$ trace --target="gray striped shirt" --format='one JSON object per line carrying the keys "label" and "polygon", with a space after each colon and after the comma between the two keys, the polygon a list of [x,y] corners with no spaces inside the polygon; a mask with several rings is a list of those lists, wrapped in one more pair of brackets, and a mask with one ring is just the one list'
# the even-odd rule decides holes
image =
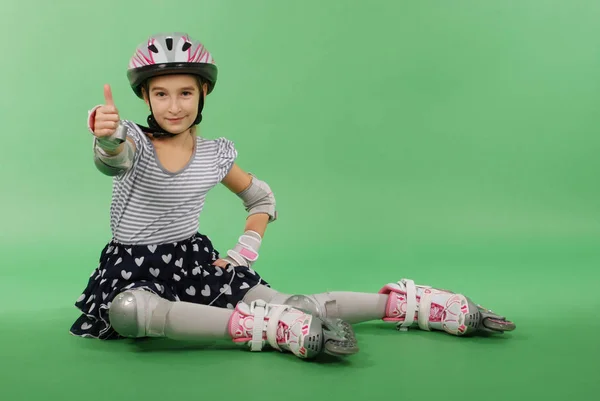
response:
{"label": "gray striped shirt", "polygon": [[204,205],[207,193],[222,180],[231,168],[237,156],[233,142],[225,138],[209,140],[196,136],[196,145],[190,162],[182,169],[175,173],[169,172],[162,167],[158,159],[153,145],[150,140],[135,123],[126,120],[122,123],[128,127],[128,134],[134,141],[136,145],[135,159],[132,168],[124,174],[113,178],[113,189],[110,213],[110,224],[114,239],[124,244],[161,244],[179,241],[195,235],[199,228],[199,217]]}

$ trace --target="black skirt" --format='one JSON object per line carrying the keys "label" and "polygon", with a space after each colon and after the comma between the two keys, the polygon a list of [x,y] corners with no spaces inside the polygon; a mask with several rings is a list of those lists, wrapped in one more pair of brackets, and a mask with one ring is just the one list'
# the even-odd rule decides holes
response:
{"label": "black skirt", "polygon": [[253,269],[243,266],[231,266],[220,268],[211,264],[220,257],[207,236],[197,233],[189,239],[175,243],[156,245],[123,245],[113,240],[106,245],[101,253],[99,266],[92,272],[86,288],[74,304],[82,313],[69,330],[73,335],[103,339],[115,339],[124,338],[112,329],[108,316],[108,310],[114,297],[122,291],[137,288],[147,290],[171,301],[181,301],[232,309],[241,301],[249,290],[258,285],[268,285]]}

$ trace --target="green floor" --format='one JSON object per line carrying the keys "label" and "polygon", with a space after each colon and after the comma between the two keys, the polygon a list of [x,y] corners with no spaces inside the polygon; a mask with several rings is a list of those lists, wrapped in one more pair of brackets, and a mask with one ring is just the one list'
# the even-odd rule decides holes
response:
{"label": "green floor", "polygon": [[[264,271],[274,284],[280,281],[282,290],[315,291],[324,289],[375,290],[385,281],[406,276],[420,278],[422,283],[433,283],[462,290],[488,307],[504,313],[517,323],[518,331],[499,337],[466,339],[414,330],[407,333],[396,332],[393,327],[377,322],[356,326],[361,352],[346,361],[324,360],[317,363],[301,361],[290,355],[273,352],[251,353],[225,342],[179,343],[167,340],[107,342],[77,338],[68,334],[68,327],[78,314],[71,305],[85,279],[76,280],[74,272],[84,276],[84,261],[93,266],[93,245],[81,245],[69,250],[42,245],[38,253],[26,253],[24,248],[15,247],[6,257],[0,287],[0,313],[2,369],[0,395],[1,400],[81,400],[132,399],[141,400],[233,398],[242,397],[246,400],[302,400],[308,398],[334,400],[399,397],[403,399],[434,398],[457,400],[472,397],[489,400],[523,399],[536,400],[593,400],[600,390],[598,375],[600,353],[597,341],[600,325],[596,318],[599,304],[596,289],[600,275],[596,269],[600,256],[597,245],[548,244],[530,247],[504,246],[415,246],[410,257],[400,251],[397,265],[379,256],[365,266],[373,271],[358,277],[356,263],[344,260],[321,266],[306,264],[306,276],[319,277],[293,285],[284,269],[303,267],[303,260],[281,269],[274,261],[283,254],[279,251]],[[58,254],[70,252],[71,260],[48,261],[48,255]],[[593,272],[582,278],[569,273],[576,270]],[[344,248],[330,249],[330,254],[344,254]]]}
{"label": "green floor", "polygon": [[[599,112],[600,108],[600,3],[583,0],[458,1],[338,0],[293,2],[273,0],[203,0],[74,2],[74,0],[5,2],[0,6],[0,35],[4,38],[0,76],[0,121],[2,128],[0,167],[0,401],[214,400],[272,401],[393,399],[593,401],[599,398],[600,268]],[[202,40],[219,64],[219,81],[206,103],[200,134],[210,138],[225,136],[237,144],[239,165],[268,182],[276,195],[280,219],[269,228],[256,269],[276,288],[287,293],[311,293],[331,290],[378,291],[384,284],[404,278],[457,291],[517,322],[517,330],[500,338],[459,339],[440,333],[396,332],[392,326],[377,322],[356,326],[362,352],[344,362],[305,363],[289,355],[247,352],[227,344],[176,344],[168,341],[102,342],[72,337],[67,330],[78,315],[74,307],[109,235],[110,180],[96,172],[92,162],[92,139],[85,126],[87,111],[103,99],[103,85],[109,82],[121,117],[145,123],[148,109],[128,88],[125,68],[136,46],[151,33],[180,30]],[[233,246],[243,229],[245,213],[239,199],[220,187],[209,195],[200,226],[221,252]]]}

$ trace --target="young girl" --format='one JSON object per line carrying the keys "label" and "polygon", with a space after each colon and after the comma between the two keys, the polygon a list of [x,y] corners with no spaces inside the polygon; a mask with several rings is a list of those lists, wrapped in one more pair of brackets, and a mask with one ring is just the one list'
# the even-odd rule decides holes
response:
{"label": "young girl", "polygon": [[[355,354],[358,350],[351,324],[373,320],[393,321],[401,331],[413,326],[425,330],[440,330],[459,336],[481,333],[498,333],[514,330],[513,323],[475,304],[463,295],[419,285],[408,279],[386,285],[377,293],[332,292],[306,296],[285,294],[275,291],[253,268],[268,224],[276,220],[275,198],[268,184],[243,170],[235,163],[237,152],[232,142],[224,138],[209,140],[198,135],[197,126],[201,121],[205,98],[215,89],[217,70],[212,57],[202,44],[180,32],[153,36],[139,46],[130,61],[127,75],[134,93],[146,103],[150,111],[146,126],[121,119],[108,84],[104,89],[105,103],[90,110],[87,125],[94,136],[93,157],[98,170],[113,178],[110,220],[113,237],[101,252],[98,266],[89,278],[87,286],[75,304],[82,313],[69,330],[73,335],[103,339],[162,337],[185,340],[223,338],[248,345],[251,350],[260,351],[266,346],[307,359],[326,353],[338,356]],[[207,193],[220,182],[240,198],[248,214],[244,232],[225,257],[221,257],[207,236],[198,232],[200,215]]]}

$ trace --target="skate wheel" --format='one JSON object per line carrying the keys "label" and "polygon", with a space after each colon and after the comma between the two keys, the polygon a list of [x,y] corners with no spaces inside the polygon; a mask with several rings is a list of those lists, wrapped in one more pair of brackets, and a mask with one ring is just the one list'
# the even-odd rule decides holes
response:
{"label": "skate wheel", "polygon": [[490,330],[501,332],[507,331],[511,331],[515,330],[516,326],[514,323],[506,320],[495,319],[491,318],[485,318],[482,323],[484,327]]}
{"label": "skate wheel", "polygon": [[346,356],[354,354],[359,351],[354,330],[350,324],[339,319],[333,320],[325,319],[323,320],[324,326],[324,331],[330,332],[325,336],[325,340],[323,345],[325,353],[335,356]]}

